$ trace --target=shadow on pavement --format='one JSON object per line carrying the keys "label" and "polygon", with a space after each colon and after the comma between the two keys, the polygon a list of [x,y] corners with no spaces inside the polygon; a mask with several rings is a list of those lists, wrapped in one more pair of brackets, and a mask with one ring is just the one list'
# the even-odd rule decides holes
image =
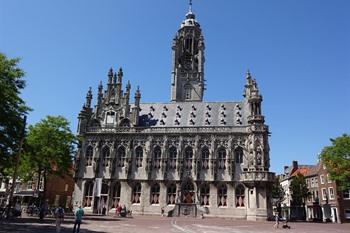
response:
{"label": "shadow on pavement", "polygon": [[[9,233],[13,232],[20,233],[51,233],[49,232],[56,233],[55,218],[47,218],[40,220],[37,218],[17,218],[9,220],[0,220],[0,233]],[[98,231],[88,230],[83,227],[91,224],[87,221],[93,220],[91,221],[121,221],[117,218],[104,218],[101,216],[87,216],[83,219],[83,223],[81,225],[80,233],[106,233],[103,231]],[[72,232],[73,228],[74,220],[73,216],[66,218],[65,219],[61,228],[61,233],[65,233]]]}

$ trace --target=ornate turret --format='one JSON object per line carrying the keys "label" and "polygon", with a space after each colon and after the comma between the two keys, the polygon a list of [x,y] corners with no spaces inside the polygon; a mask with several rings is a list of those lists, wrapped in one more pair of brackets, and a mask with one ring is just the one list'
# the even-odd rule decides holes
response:
{"label": "ornate turret", "polygon": [[116,104],[121,104],[122,92],[122,82],[123,72],[121,67],[120,67],[116,76],[117,76],[116,85],[116,89],[115,94],[116,96],[115,95]]}
{"label": "ornate turret", "polygon": [[101,105],[103,100],[103,87],[102,82],[101,80],[98,86],[97,102],[95,107],[95,111],[96,115],[99,115],[101,109]]}
{"label": "ornate turret", "polygon": [[243,95],[248,103],[249,107],[248,123],[251,124],[263,124],[264,122],[264,117],[262,114],[261,107],[262,97],[259,93],[259,90],[255,79],[252,78],[250,73],[248,69],[246,76],[246,83]]}
{"label": "ornate turret", "polygon": [[91,87],[90,86],[86,96],[86,100],[85,107],[88,109],[92,108],[91,107],[92,93]]}
{"label": "ornate turret", "polygon": [[77,131],[78,135],[83,134],[86,130],[88,120],[91,115],[92,111],[91,109],[92,93],[91,86],[87,92],[85,104],[82,106],[82,110],[80,112],[78,116],[78,127]]}
{"label": "ornate turret", "polygon": [[130,105],[129,106],[130,95],[131,85],[129,80],[126,85],[126,88],[123,99],[124,100],[123,103],[123,107],[125,108],[124,111],[124,117],[127,118],[129,117]]}
{"label": "ornate turret", "polygon": [[195,20],[195,15],[192,11],[192,4],[190,1],[189,10],[186,16],[174,38],[172,48],[173,52],[172,59],[172,81],[171,101],[175,102],[192,101],[202,101],[204,92],[204,49],[205,49],[203,37],[199,23]]}
{"label": "ornate turret", "polygon": [[139,108],[140,108],[140,104],[141,94],[139,87],[140,86],[137,86],[137,90],[136,90],[134,98],[135,98],[135,106]]}
{"label": "ornate turret", "polygon": [[113,78],[113,70],[114,69],[110,68],[108,74],[107,90],[106,97],[107,103],[112,102],[114,102],[114,93],[115,89],[114,91]]}
{"label": "ornate turret", "polygon": [[140,108],[140,103],[141,95],[140,91],[139,86],[137,86],[137,90],[136,90],[134,98],[135,100],[134,107],[132,109],[132,123],[136,126],[138,125],[139,121],[139,114],[141,109]]}

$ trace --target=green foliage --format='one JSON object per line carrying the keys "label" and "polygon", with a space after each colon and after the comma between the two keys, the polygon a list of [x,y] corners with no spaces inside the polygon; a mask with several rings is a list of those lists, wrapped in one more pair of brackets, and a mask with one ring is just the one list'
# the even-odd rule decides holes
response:
{"label": "green foliage", "polygon": [[63,116],[48,116],[35,125],[29,126],[29,130],[25,146],[26,146],[24,155],[22,156],[21,167],[21,174],[32,175],[35,173],[39,173],[44,172],[45,175],[63,175],[68,174],[72,164],[72,157],[74,153],[75,136],[72,133],[69,127],[69,123]]}
{"label": "green foliage", "polygon": [[276,200],[278,202],[276,203],[281,203],[283,201],[285,193],[280,183],[278,178],[276,176],[276,178],[273,184],[272,183],[271,194],[272,198]]}
{"label": "green foliage", "polygon": [[332,180],[336,181],[340,190],[350,189],[350,135],[345,134],[335,139],[330,139],[332,146],[327,146],[321,151],[320,157],[328,172]]}
{"label": "green foliage", "polygon": [[6,173],[11,167],[12,155],[18,152],[19,141],[23,127],[23,117],[30,109],[25,105],[25,101],[20,96],[20,92],[25,86],[25,82],[23,79],[24,74],[23,70],[18,67],[19,60],[18,58],[12,59],[8,59],[4,54],[0,53],[0,173]]}
{"label": "green foliage", "polygon": [[298,173],[297,175],[293,177],[291,182],[290,187],[292,201],[292,205],[295,206],[300,206],[305,204],[305,201],[306,199],[310,194],[308,190],[306,182],[304,177],[302,174]]}

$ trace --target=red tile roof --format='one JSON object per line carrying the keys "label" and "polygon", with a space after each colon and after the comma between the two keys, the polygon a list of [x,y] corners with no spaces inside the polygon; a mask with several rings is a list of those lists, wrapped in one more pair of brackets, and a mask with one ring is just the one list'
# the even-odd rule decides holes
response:
{"label": "red tile roof", "polygon": [[306,167],[301,167],[303,168],[299,168],[294,171],[291,175],[291,177],[298,175],[298,174],[302,174],[304,176],[308,174],[310,170],[310,168]]}

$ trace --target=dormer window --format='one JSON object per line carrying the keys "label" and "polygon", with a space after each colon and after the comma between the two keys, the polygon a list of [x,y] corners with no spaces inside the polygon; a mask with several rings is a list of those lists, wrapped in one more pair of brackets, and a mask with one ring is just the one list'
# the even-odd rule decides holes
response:
{"label": "dormer window", "polygon": [[190,100],[191,98],[192,87],[191,86],[188,82],[186,85],[185,83],[184,90],[184,94],[185,100]]}
{"label": "dormer window", "polygon": [[114,124],[115,122],[116,117],[115,114],[116,116],[115,112],[111,111],[109,112],[107,112],[106,115],[106,124]]}
{"label": "dormer window", "polygon": [[130,121],[129,120],[125,118],[126,119],[123,119],[120,123],[120,127],[130,127]]}
{"label": "dormer window", "polygon": [[191,90],[192,89],[189,88],[185,89],[185,98],[186,100],[190,100],[191,98]]}

